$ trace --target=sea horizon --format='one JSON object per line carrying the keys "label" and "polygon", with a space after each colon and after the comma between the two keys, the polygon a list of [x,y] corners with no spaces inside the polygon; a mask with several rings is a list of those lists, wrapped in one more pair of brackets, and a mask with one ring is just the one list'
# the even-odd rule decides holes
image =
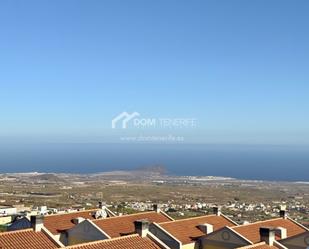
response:
{"label": "sea horizon", "polygon": [[90,143],[33,143],[31,144],[0,144],[0,173],[42,172],[51,173],[71,173],[88,174],[119,170],[130,170],[145,166],[161,165],[166,168],[169,175],[184,176],[220,176],[246,180],[285,181],[309,181],[309,177],[305,173],[309,164],[309,145],[272,145],[198,144],[134,144]]}

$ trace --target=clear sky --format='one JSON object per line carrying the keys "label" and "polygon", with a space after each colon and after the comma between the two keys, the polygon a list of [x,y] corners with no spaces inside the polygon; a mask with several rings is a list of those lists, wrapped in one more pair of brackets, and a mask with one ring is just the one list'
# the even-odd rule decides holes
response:
{"label": "clear sky", "polygon": [[187,1],[177,0],[142,0],[138,1],[70,0],[1,0],[0,6],[0,138],[4,141],[24,141],[29,139],[45,141],[95,141],[105,142],[112,133],[110,126],[111,118],[123,111],[137,111],[146,117],[198,118],[198,127],[176,132],[185,134],[190,142],[215,143],[248,143],[309,144],[309,0],[200,0]]}

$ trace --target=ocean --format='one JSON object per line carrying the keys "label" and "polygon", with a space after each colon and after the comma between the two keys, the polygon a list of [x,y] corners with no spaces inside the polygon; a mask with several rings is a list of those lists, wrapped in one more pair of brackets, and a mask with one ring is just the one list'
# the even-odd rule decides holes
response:
{"label": "ocean", "polygon": [[56,172],[79,173],[90,173],[117,170],[124,170],[147,166],[161,165],[166,167],[169,174],[176,175],[207,175],[233,177],[241,179],[298,181],[309,181],[309,146],[280,145],[241,145],[163,144],[110,144],[88,143],[73,143],[15,144],[0,144],[0,173],[15,172]]}

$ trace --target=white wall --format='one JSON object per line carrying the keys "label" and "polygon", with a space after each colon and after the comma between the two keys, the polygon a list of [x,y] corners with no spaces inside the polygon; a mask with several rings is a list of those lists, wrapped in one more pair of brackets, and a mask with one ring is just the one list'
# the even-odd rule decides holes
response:
{"label": "white wall", "polygon": [[0,216],[12,215],[17,213],[17,209],[12,207],[1,207],[0,210]]}

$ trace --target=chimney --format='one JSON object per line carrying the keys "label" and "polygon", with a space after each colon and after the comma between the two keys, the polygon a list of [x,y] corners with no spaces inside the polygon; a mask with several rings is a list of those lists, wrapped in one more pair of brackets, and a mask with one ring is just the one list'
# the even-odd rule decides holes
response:
{"label": "chimney", "polygon": [[275,234],[282,239],[288,238],[287,237],[287,229],[282,227],[277,227],[275,230]]}
{"label": "chimney", "polygon": [[139,234],[142,237],[146,237],[147,234],[149,229],[149,221],[146,219],[142,219],[144,220],[140,220],[134,221],[135,231],[135,233]]}
{"label": "chimney", "polygon": [[280,217],[286,219],[287,218],[286,205],[280,205]]}
{"label": "chimney", "polygon": [[40,215],[35,215],[37,216],[31,216],[30,218],[31,226],[35,232],[40,232],[43,227],[44,227],[43,223],[44,219],[44,216]]}
{"label": "chimney", "polygon": [[103,208],[103,204],[102,201],[99,201],[98,206],[99,209],[102,209]]}
{"label": "chimney", "polygon": [[284,219],[288,218],[287,217],[287,213],[286,210],[281,209],[280,212],[280,217]]}
{"label": "chimney", "polygon": [[85,220],[85,219],[81,217],[77,217],[77,218],[72,219],[72,221],[75,225],[79,224]]}
{"label": "chimney", "polygon": [[209,234],[213,232],[213,225],[206,223],[204,224],[198,225],[199,230],[201,230],[204,234],[208,235],[206,234]]}
{"label": "chimney", "polygon": [[158,213],[160,213],[160,208],[158,204],[153,204],[153,210]]}
{"label": "chimney", "polygon": [[213,208],[213,213],[218,216],[222,215],[221,214],[221,210],[220,207],[216,206],[214,207]]}
{"label": "chimney", "polygon": [[261,241],[263,241],[267,244],[271,246],[273,246],[273,244],[275,240],[275,229],[270,227],[261,227],[260,230],[260,237]]}

